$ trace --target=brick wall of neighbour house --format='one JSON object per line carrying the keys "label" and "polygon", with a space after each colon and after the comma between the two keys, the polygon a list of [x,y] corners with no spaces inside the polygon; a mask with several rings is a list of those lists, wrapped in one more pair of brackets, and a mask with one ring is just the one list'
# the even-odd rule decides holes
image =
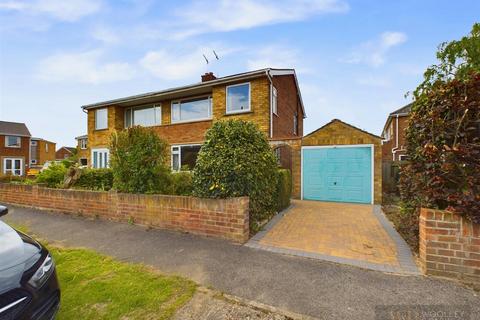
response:
{"label": "brick wall of neighbour house", "polygon": [[86,149],[82,149],[80,144],[80,140],[77,140],[77,154],[79,161],[83,158],[87,159],[88,163],[90,163],[88,159],[90,154],[88,140],[87,141],[87,147]]}
{"label": "brick wall of neighbour house", "polygon": [[384,160],[391,161],[399,161],[399,156],[405,154],[406,145],[405,143],[406,139],[405,134],[405,130],[408,125],[408,116],[399,116],[398,121],[398,150],[393,158],[392,149],[396,147],[396,136],[397,124],[396,117],[392,118],[391,124],[389,125],[393,127],[393,134],[390,138],[390,140],[383,143],[382,148],[382,155]]}
{"label": "brick wall of neighbour house", "polygon": [[332,123],[315,132],[304,137],[302,141],[302,146],[340,145],[359,144],[374,144],[374,204],[382,204],[382,155],[381,138],[372,135],[349,126],[339,121],[333,121]]}
{"label": "brick wall of neighbour house", "polygon": [[[288,138],[303,137],[303,112],[298,97],[297,87],[296,86],[294,76],[287,75],[289,76],[278,76],[274,77],[272,82],[277,91],[277,114],[273,114],[273,138]],[[294,123],[293,119],[296,113],[298,116],[297,134],[294,134]]]}
{"label": "brick wall of neighbour house", "polygon": [[52,189],[35,186],[4,184],[0,184],[0,202],[56,211],[66,213],[113,220],[123,222],[132,222],[153,227],[176,230],[206,236],[221,238],[240,243],[246,242],[249,237],[249,201],[247,197],[224,199],[204,199],[192,197],[156,195],[123,194],[112,192],[104,192],[77,190]]}
{"label": "brick wall of neighbour house", "polygon": [[450,212],[438,210],[421,208],[420,217],[420,241],[419,252],[421,264],[424,272],[428,274],[457,279],[464,282],[473,284],[480,289],[480,224],[476,224],[456,214]]}
{"label": "brick wall of neighbour house", "polygon": [[14,157],[15,158],[19,158],[23,159],[24,168],[23,168],[24,175],[29,168],[30,158],[30,137],[21,137],[21,148],[9,148],[5,147],[5,136],[0,134],[0,175],[4,174],[3,173],[4,158]]}
{"label": "brick wall of neighbour house", "polygon": [[[55,143],[43,140],[39,140],[38,142],[37,153],[38,158],[37,161],[37,165],[42,165],[46,162],[48,161],[52,161],[56,160],[56,145]],[[48,150],[46,146],[46,145],[48,145]]]}
{"label": "brick wall of neighbour house", "polygon": [[[214,87],[212,91],[212,120],[183,123],[171,123],[171,100],[163,100],[154,103],[162,106],[162,125],[152,127],[158,134],[170,144],[178,144],[203,143],[206,131],[211,127],[214,121],[230,119],[241,119],[255,122],[259,127],[261,131],[268,135],[270,130],[269,116],[270,110],[270,88],[268,79],[265,77],[249,80],[251,84],[251,112],[242,114],[226,115],[226,86],[224,85]],[[101,148],[108,147],[110,136],[114,131],[124,129],[124,112],[125,108],[116,106],[108,106],[108,129],[102,130],[95,130],[95,110],[91,109],[88,113],[88,142],[89,150],[92,148]],[[87,157],[90,164],[91,153],[88,152]]]}
{"label": "brick wall of neighbour house", "polygon": [[56,151],[55,155],[55,159],[58,160],[62,160],[70,157],[71,155],[72,157],[72,153],[68,150],[64,148],[60,148],[60,149]]}

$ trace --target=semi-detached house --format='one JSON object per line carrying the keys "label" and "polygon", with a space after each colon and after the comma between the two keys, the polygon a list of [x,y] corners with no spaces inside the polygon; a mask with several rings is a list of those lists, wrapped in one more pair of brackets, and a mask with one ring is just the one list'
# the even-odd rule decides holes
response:
{"label": "semi-detached house", "polygon": [[273,69],[269,68],[217,78],[211,72],[201,76],[201,82],[196,84],[86,105],[82,107],[88,114],[88,150],[86,163],[95,168],[107,167],[109,159],[109,138],[113,132],[137,125],[151,127],[169,144],[171,169],[176,171],[182,168],[194,168],[197,155],[205,138],[205,134],[215,121],[231,119],[240,119],[255,122],[270,140],[294,139],[302,137],[305,113],[295,72],[293,69]]}

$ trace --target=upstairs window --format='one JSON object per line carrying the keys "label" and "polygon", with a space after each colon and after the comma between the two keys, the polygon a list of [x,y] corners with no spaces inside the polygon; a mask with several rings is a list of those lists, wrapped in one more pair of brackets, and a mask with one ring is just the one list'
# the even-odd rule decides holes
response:
{"label": "upstairs window", "polygon": [[95,112],[95,130],[107,129],[108,127],[108,109],[106,108],[102,108],[104,109],[96,109]]}
{"label": "upstairs window", "polygon": [[80,139],[79,141],[80,149],[87,149],[87,139]]}
{"label": "upstairs window", "polygon": [[134,126],[147,126],[145,127],[152,126],[161,125],[161,105],[152,105],[154,106],[141,107],[129,108],[125,110],[125,126],[126,128]]}
{"label": "upstairs window", "polygon": [[5,139],[5,146],[11,148],[20,148],[21,146],[21,137],[17,136],[6,136]]}
{"label": "upstairs window", "polygon": [[294,135],[298,135],[298,112],[296,112],[293,118],[293,133]]}
{"label": "upstairs window", "polygon": [[250,101],[250,83],[246,83],[242,84],[232,85],[226,87],[226,114],[232,113],[236,113],[247,112],[251,110]]}
{"label": "upstairs window", "polygon": [[185,100],[175,101],[172,102],[171,111],[171,121],[172,123],[193,121],[211,119],[212,115],[212,104],[211,97],[200,97],[202,98],[197,98]]}
{"label": "upstairs window", "polygon": [[272,90],[272,112],[276,115],[278,115],[277,98],[277,91],[275,87],[273,87]]}
{"label": "upstairs window", "polygon": [[48,142],[46,142],[45,145],[45,152],[48,153],[49,151]]}

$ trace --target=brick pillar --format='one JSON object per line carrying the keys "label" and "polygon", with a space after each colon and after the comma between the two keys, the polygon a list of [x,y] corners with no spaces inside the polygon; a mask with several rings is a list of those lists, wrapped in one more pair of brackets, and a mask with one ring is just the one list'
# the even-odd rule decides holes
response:
{"label": "brick pillar", "polygon": [[476,224],[456,214],[446,211],[421,208],[419,228],[420,230],[420,241],[419,252],[423,273],[457,279],[463,282],[471,284],[480,288],[480,224]]}

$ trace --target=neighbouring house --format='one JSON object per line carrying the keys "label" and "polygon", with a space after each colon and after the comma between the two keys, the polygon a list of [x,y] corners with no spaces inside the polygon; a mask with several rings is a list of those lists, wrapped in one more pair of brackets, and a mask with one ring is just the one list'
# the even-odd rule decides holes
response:
{"label": "neighbouring house", "polygon": [[75,155],[76,151],[76,148],[72,147],[69,147],[63,146],[57,150],[55,156],[56,160],[63,160]]}
{"label": "neighbouring house", "polygon": [[44,140],[46,139],[32,137],[30,140],[30,169],[41,169],[47,161],[56,161],[55,153],[56,147],[56,143],[50,141]]}
{"label": "neighbouring house", "polygon": [[0,175],[7,175],[24,176],[29,168],[30,158],[30,141],[31,135],[26,125],[23,123],[0,121]]}
{"label": "neighbouring house", "polygon": [[254,71],[217,78],[211,73],[204,74],[201,78],[201,82],[196,84],[86,105],[82,107],[88,114],[88,150],[87,161],[90,166],[97,168],[108,166],[109,152],[108,148],[109,138],[113,131],[120,130],[136,125],[152,127],[170,146],[170,163],[172,170],[176,171],[186,167],[193,168],[206,132],[216,120],[239,119],[253,121],[271,140],[299,138],[303,135],[303,121],[305,114],[296,75],[294,69],[263,69]]}
{"label": "neighbouring house", "polygon": [[77,151],[78,161],[81,166],[88,166],[89,162],[89,160],[88,162],[90,152],[89,154],[88,141],[88,135],[83,135],[75,138],[77,141]]}
{"label": "neighbouring house", "polygon": [[383,159],[386,161],[398,161],[407,160],[405,140],[405,130],[408,124],[409,115],[411,110],[411,103],[401,108],[390,113],[385,124],[382,132],[383,142],[382,148],[383,150]]}

